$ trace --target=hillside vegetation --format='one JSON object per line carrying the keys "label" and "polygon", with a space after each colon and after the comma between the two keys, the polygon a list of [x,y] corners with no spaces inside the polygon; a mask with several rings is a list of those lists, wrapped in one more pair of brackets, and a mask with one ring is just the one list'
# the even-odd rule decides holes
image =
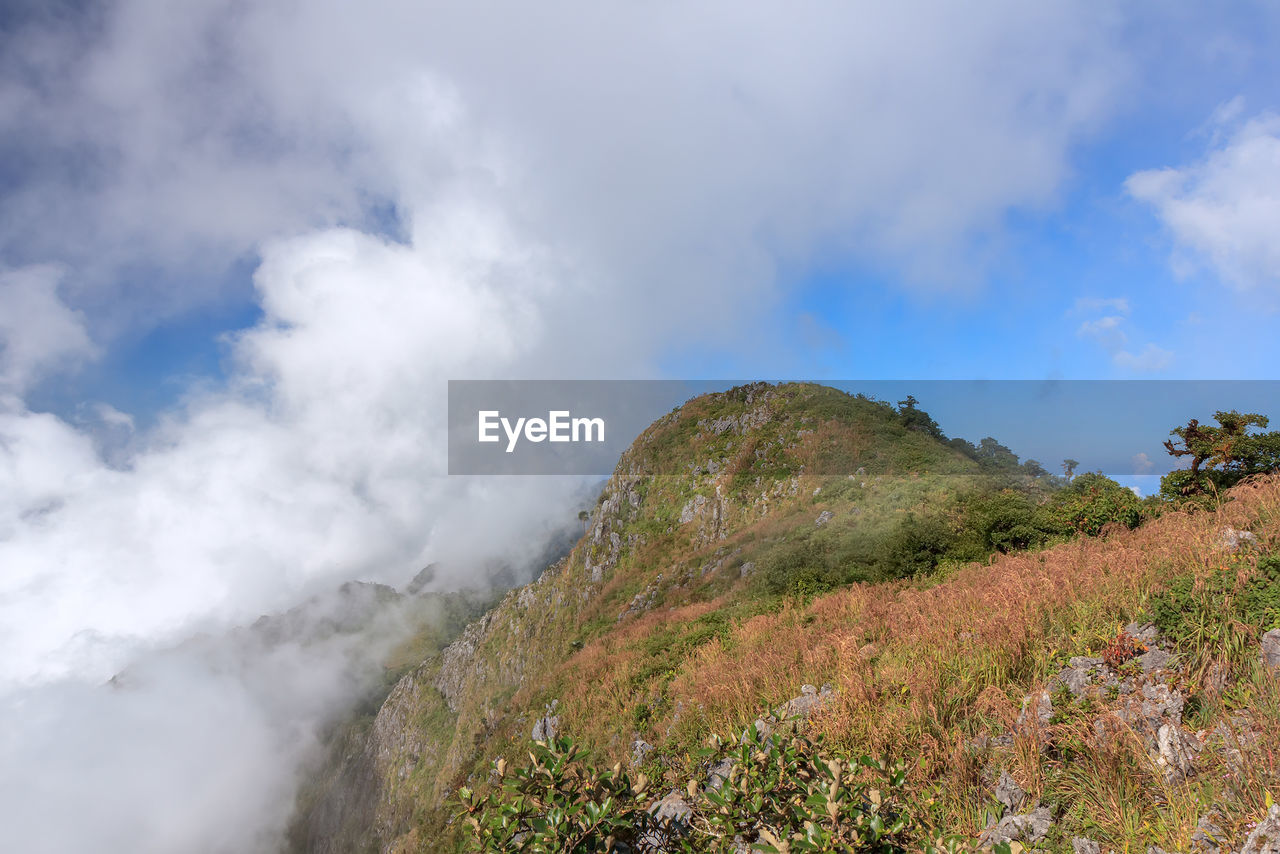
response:
{"label": "hillside vegetation", "polygon": [[[809,831],[816,850],[896,850],[954,835],[951,844],[1015,842],[1060,851],[1078,842],[1113,850],[1188,849],[1196,831],[1242,841],[1271,806],[1280,734],[1280,693],[1259,654],[1259,641],[1280,615],[1280,572],[1271,556],[1279,539],[1280,481],[1258,477],[1240,484],[1212,510],[1157,512],[1100,475],[1056,479],[1031,460],[1023,464],[996,442],[949,441],[911,401],[895,407],[815,386],[759,384],[696,399],[656,422],[620,460],[572,553],[467,628],[461,638],[402,678],[362,737],[345,743],[345,767],[297,823],[299,847],[315,851],[463,851],[476,832],[458,816],[468,795],[475,823],[543,821],[561,793],[560,818],[609,794],[612,813],[595,817],[596,831],[559,838],[568,851],[655,847],[652,822],[619,820],[657,813],[668,850],[773,844],[802,851]],[[731,809],[716,801],[751,776],[757,754],[810,780],[778,809],[814,798],[822,768],[844,767],[838,789],[826,780],[820,815],[782,814],[748,796]],[[551,768],[577,782],[536,794],[527,768]],[[883,818],[874,843],[847,834],[869,814],[872,797]],[[533,846],[538,836],[524,828],[501,844]],[[744,738],[759,748],[733,758]],[[890,760],[849,765],[863,755]]]}

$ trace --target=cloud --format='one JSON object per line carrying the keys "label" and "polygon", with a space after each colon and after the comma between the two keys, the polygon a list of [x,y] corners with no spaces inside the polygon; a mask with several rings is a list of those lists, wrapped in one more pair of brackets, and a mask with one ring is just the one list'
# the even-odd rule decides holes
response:
{"label": "cloud", "polygon": [[1132,470],[1135,475],[1148,475],[1154,468],[1154,463],[1145,452],[1141,452],[1131,457]]}
{"label": "cloud", "polygon": [[[513,374],[539,339],[539,314],[515,293],[535,297],[547,283],[534,251],[505,233],[500,216],[471,207],[454,207],[423,220],[417,242],[406,246],[351,230],[329,230],[266,245],[256,282],[265,316],[233,342],[233,378],[227,389],[195,395],[140,440],[124,465],[110,465],[97,452],[94,436],[52,415],[18,407],[0,411],[0,566],[0,706],[10,724],[0,742],[0,797],[21,815],[7,823],[7,838],[22,850],[174,851],[276,851],[303,762],[313,757],[322,725],[358,696],[358,674],[373,674],[386,642],[349,641],[307,650],[237,649],[194,655],[183,641],[199,631],[213,636],[352,577],[403,585],[424,563],[442,561],[439,586],[473,583],[487,557],[520,561],[539,549],[550,528],[580,505],[582,484],[571,479],[444,477],[445,377]],[[123,693],[101,687],[121,669],[146,678]],[[77,821],[49,823],[70,808]]]}
{"label": "cloud", "polygon": [[[1126,180],[1126,189],[1135,198],[1150,205],[1174,241],[1176,270],[1192,262],[1213,272],[1225,282],[1240,290],[1280,290],[1280,244],[1274,238],[1280,226],[1280,116],[1266,111],[1246,121],[1220,141],[1215,138],[1203,158],[1182,166],[1136,172]],[[1234,119],[1240,110],[1239,105],[1220,116],[1225,120]]]}
{"label": "cloud", "polygon": [[[0,794],[5,806],[5,840],[26,852],[83,851],[86,838],[95,840],[91,849],[159,854],[176,851],[237,852],[276,850],[279,830],[290,813],[302,759],[316,757],[319,731],[335,722],[349,704],[376,686],[383,657],[414,619],[404,603],[389,603],[378,609],[364,632],[334,631],[339,596],[329,596],[272,625],[272,633],[246,630],[208,636],[143,654],[110,685],[60,682],[32,687],[18,699],[0,696],[0,714],[21,724],[0,734]],[[218,824],[208,817],[237,815],[239,822]],[[76,807],[72,818],[64,810],[69,803]]]}
{"label": "cloud", "polygon": [[1111,309],[1121,313],[1083,321],[1076,330],[1076,336],[1092,340],[1109,353],[1113,364],[1126,371],[1137,373],[1155,373],[1166,369],[1172,362],[1174,354],[1150,342],[1136,355],[1127,349],[1130,337],[1128,332],[1130,304],[1127,298],[1111,298],[1107,299],[1081,299],[1076,301],[1075,311],[1094,311]]}
{"label": "cloud", "polygon": [[1128,315],[1130,311],[1130,303],[1128,297],[1114,297],[1110,298],[1077,298],[1074,304],[1074,312],[1079,313],[1089,313],[1110,310],[1122,315]]}
{"label": "cloud", "polygon": [[52,371],[72,366],[95,355],[96,349],[85,330],[82,314],[68,308],[56,292],[61,273],[54,267],[43,266],[6,271],[0,270],[0,394],[21,394],[35,381]]}
{"label": "cloud", "polygon": [[[1051,205],[1068,170],[1068,147],[1104,121],[1131,78],[1114,16],[1065,4],[998,4],[980,12],[898,5],[871,11],[815,6],[746,14],[729,2],[584,16],[578,4],[555,2],[493,14],[441,4],[376,2],[357,11],[339,3],[255,4],[251,10],[217,0],[174,7],[134,0],[82,27],[20,29],[3,45],[9,68],[38,68],[43,76],[9,74],[0,97],[0,126],[26,159],[0,212],[5,254],[25,259],[63,259],[77,271],[75,305],[93,307],[93,324],[128,327],[215,298],[230,285],[212,273],[271,239],[331,225],[411,227],[421,207],[454,190],[500,203],[558,254],[582,266],[584,287],[607,292],[647,322],[718,307],[735,286],[749,299],[767,298],[777,262],[801,260],[816,249],[859,252],[941,288],[973,278],[969,239],[998,232],[1009,208]],[[112,275],[141,262],[155,275]]]}
{"label": "cloud", "polygon": [[1173,363],[1174,352],[1161,348],[1153,343],[1149,343],[1137,354],[1122,350],[1113,354],[1113,361],[1119,367],[1137,373],[1155,373],[1165,370]]}
{"label": "cloud", "polygon": [[1127,336],[1122,327],[1125,318],[1114,315],[1110,315],[1094,320],[1082,322],[1077,331],[1078,336],[1094,339],[1109,350],[1114,350],[1124,346],[1127,342]]}

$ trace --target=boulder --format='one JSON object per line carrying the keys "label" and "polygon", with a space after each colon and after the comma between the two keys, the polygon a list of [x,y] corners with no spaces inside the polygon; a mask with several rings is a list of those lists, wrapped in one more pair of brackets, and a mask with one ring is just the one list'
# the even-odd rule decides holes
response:
{"label": "boulder", "polygon": [[1087,837],[1073,837],[1072,844],[1073,854],[1101,854],[1100,844]]}

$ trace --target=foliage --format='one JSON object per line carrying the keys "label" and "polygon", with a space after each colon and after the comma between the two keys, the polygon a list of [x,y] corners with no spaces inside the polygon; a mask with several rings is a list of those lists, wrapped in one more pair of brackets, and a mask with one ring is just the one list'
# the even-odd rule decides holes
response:
{"label": "foliage", "polygon": [[1146,652],[1148,647],[1123,630],[1101,650],[1101,656],[1108,666],[1117,670],[1126,662]]}
{"label": "foliage", "polygon": [[908,429],[925,433],[939,439],[943,439],[944,435],[935,420],[925,411],[917,407],[918,400],[909,394],[906,399],[898,402],[900,422]]}
{"label": "foliage", "polygon": [[1250,475],[1280,469],[1280,431],[1250,433],[1251,427],[1260,430],[1268,425],[1269,419],[1264,415],[1227,410],[1214,413],[1218,426],[1203,425],[1196,419],[1191,419],[1186,425],[1173,429],[1164,444],[1167,452],[1176,458],[1190,457],[1190,468],[1169,473],[1162,480],[1160,493],[1171,500],[1190,495],[1216,493]]}
{"label": "foliage", "polygon": [[943,559],[951,555],[957,538],[949,523],[936,513],[907,513],[887,524],[855,525],[848,529],[797,536],[780,542],[760,560],[759,583],[765,593],[807,596],[823,593],[858,581],[880,581],[912,576],[932,569]]}
{"label": "foliage", "polygon": [[460,816],[469,827],[474,850],[489,852],[600,852],[629,850],[655,823],[644,807],[647,781],[642,775],[633,781],[620,764],[603,771],[588,764],[584,753],[568,739],[554,738],[547,742],[535,742],[529,754],[529,764],[508,772],[505,760],[497,760],[493,766],[500,783],[482,796],[466,786],[457,792],[462,806]]}
{"label": "foliage", "polygon": [[510,771],[501,759],[493,767],[499,782],[483,795],[465,787],[459,791],[460,817],[470,829],[471,849],[484,852],[733,851],[741,840],[764,852],[894,852],[904,850],[908,823],[898,799],[907,777],[902,764],[864,757],[854,761],[827,753],[820,741],[798,736],[763,735],[750,727],[741,739],[726,741],[714,736],[700,755],[704,766],[722,769],[705,788],[696,778],[688,781],[684,802],[689,810],[681,816],[663,819],[650,804],[650,784],[643,773],[632,777],[619,763],[609,770],[597,769],[570,739],[534,743],[529,765]]}
{"label": "foliage", "polygon": [[1232,568],[1218,570],[1205,575],[1190,573],[1174,578],[1164,590],[1152,596],[1147,609],[1152,621],[1161,632],[1184,651],[1215,650],[1236,658],[1247,657],[1259,632],[1280,626],[1280,556],[1268,555],[1260,558],[1255,572],[1242,572]]}
{"label": "foliage", "polygon": [[1041,484],[1015,483],[1005,476],[987,475],[972,478],[964,490],[955,490],[932,501],[935,506],[899,513],[889,524],[859,523],[846,532],[799,532],[778,544],[760,560],[760,583],[768,594],[817,595],[854,582],[872,582],[919,576],[943,564],[984,560],[993,553],[1008,553],[1042,547],[1062,538],[1080,534],[1096,537],[1108,524],[1133,529],[1144,519],[1143,504],[1132,491],[1099,473],[1082,474],[1064,488],[1048,493]]}
{"label": "foliage", "polygon": [[1097,536],[1106,525],[1115,523],[1130,529],[1137,527],[1143,519],[1142,503],[1133,491],[1099,473],[1087,473],[1073,479],[1069,486],[1055,494],[1046,509],[1047,529],[1059,533],[1080,533],[1090,536]]}
{"label": "foliage", "polygon": [[[826,753],[820,740],[796,736],[764,736],[751,727],[741,739],[726,743],[715,737],[701,757],[710,766],[729,767],[728,778],[708,786],[695,801],[698,805],[690,823],[695,834],[727,850],[736,836],[764,850],[868,852],[901,851],[908,825],[897,798],[907,779],[904,766],[886,759],[877,760],[864,756],[854,762]],[[695,850],[706,850],[707,846],[697,845]]]}

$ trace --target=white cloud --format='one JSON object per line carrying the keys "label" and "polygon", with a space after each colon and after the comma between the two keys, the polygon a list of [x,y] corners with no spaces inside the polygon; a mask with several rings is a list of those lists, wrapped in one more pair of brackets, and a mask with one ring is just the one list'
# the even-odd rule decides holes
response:
{"label": "white cloud", "polygon": [[15,59],[50,71],[43,89],[12,76],[0,98],[0,125],[36,163],[0,210],[8,253],[67,259],[81,274],[144,262],[162,274],[105,280],[98,290],[77,278],[79,303],[94,306],[94,323],[135,323],[206,299],[219,280],[184,274],[254,250],[261,240],[320,225],[365,223],[367,200],[391,202],[408,221],[451,188],[498,202],[557,254],[583,266],[584,281],[651,324],[718,308],[737,289],[750,299],[767,299],[776,264],[804,259],[816,249],[856,250],[943,287],[973,280],[968,238],[999,231],[1008,208],[1052,205],[1065,174],[1070,143],[1100,125],[1131,75],[1117,44],[1120,22],[1109,13],[1068,4],[996,4],[980,11],[898,4],[871,10],[812,5],[745,14],[733,3],[616,10],[606,17],[560,1],[501,10],[399,2],[234,5],[215,0],[175,5],[133,0],[104,18],[102,38],[13,38],[5,47]]}
{"label": "white cloud", "polygon": [[21,394],[32,383],[51,371],[71,366],[94,355],[96,351],[84,327],[82,315],[66,306],[57,293],[60,272],[56,268],[45,266],[6,271],[0,269],[0,394]]}
{"label": "white cloud", "polygon": [[1077,298],[1074,304],[1074,312],[1079,313],[1106,311],[1113,311],[1121,315],[1128,315],[1130,311],[1130,303],[1128,297],[1113,297],[1109,298]]}
{"label": "white cloud", "polygon": [[1130,337],[1127,327],[1132,324],[1127,316],[1130,310],[1129,301],[1125,298],[1078,299],[1075,306],[1076,311],[1095,311],[1109,309],[1121,312],[1083,321],[1077,328],[1076,333],[1078,337],[1092,340],[1109,353],[1113,364],[1122,370],[1138,373],[1155,373],[1166,369],[1172,362],[1174,354],[1150,342],[1136,355],[1128,350]]}
{"label": "white cloud", "polygon": [[[1280,243],[1275,237],[1280,228],[1280,116],[1264,112],[1241,124],[1220,143],[1215,139],[1203,158],[1180,167],[1149,170],[1135,173],[1125,182],[1130,195],[1151,205],[1175,242],[1175,269],[1184,269],[1191,260],[1209,269],[1226,282],[1243,290],[1255,289],[1280,290]],[[1224,115],[1229,119],[1239,112],[1238,106]]]}
{"label": "white cloud", "polygon": [[1131,458],[1134,475],[1148,475],[1154,468],[1154,463],[1145,452],[1139,452]]}
{"label": "white cloud", "polygon": [[94,415],[107,427],[120,429],[131,432],[135,429],[134,419],[129,415],[105,403],[98,403],[93,406]]}
{"label": "white cloud", "polygon": [[1082,322],[1077,331],[1077,335],[1095,340],[1105,347],[1112,350],[1122,347],[1127,343],[1127,335],[1123,329],[1124,318],[1114,315],[1109,315],[1094,320]]}
{"label": "white cloud", "polygon": [[1137,373],[1155,373],[1165,370],[1173,363],[1174,352],[1162,348],[1152,343],[1148,343],[1139,353],[1135,354],[1125,350],[1120,351],[1113,354],[1113,361],[1118,367]]}

